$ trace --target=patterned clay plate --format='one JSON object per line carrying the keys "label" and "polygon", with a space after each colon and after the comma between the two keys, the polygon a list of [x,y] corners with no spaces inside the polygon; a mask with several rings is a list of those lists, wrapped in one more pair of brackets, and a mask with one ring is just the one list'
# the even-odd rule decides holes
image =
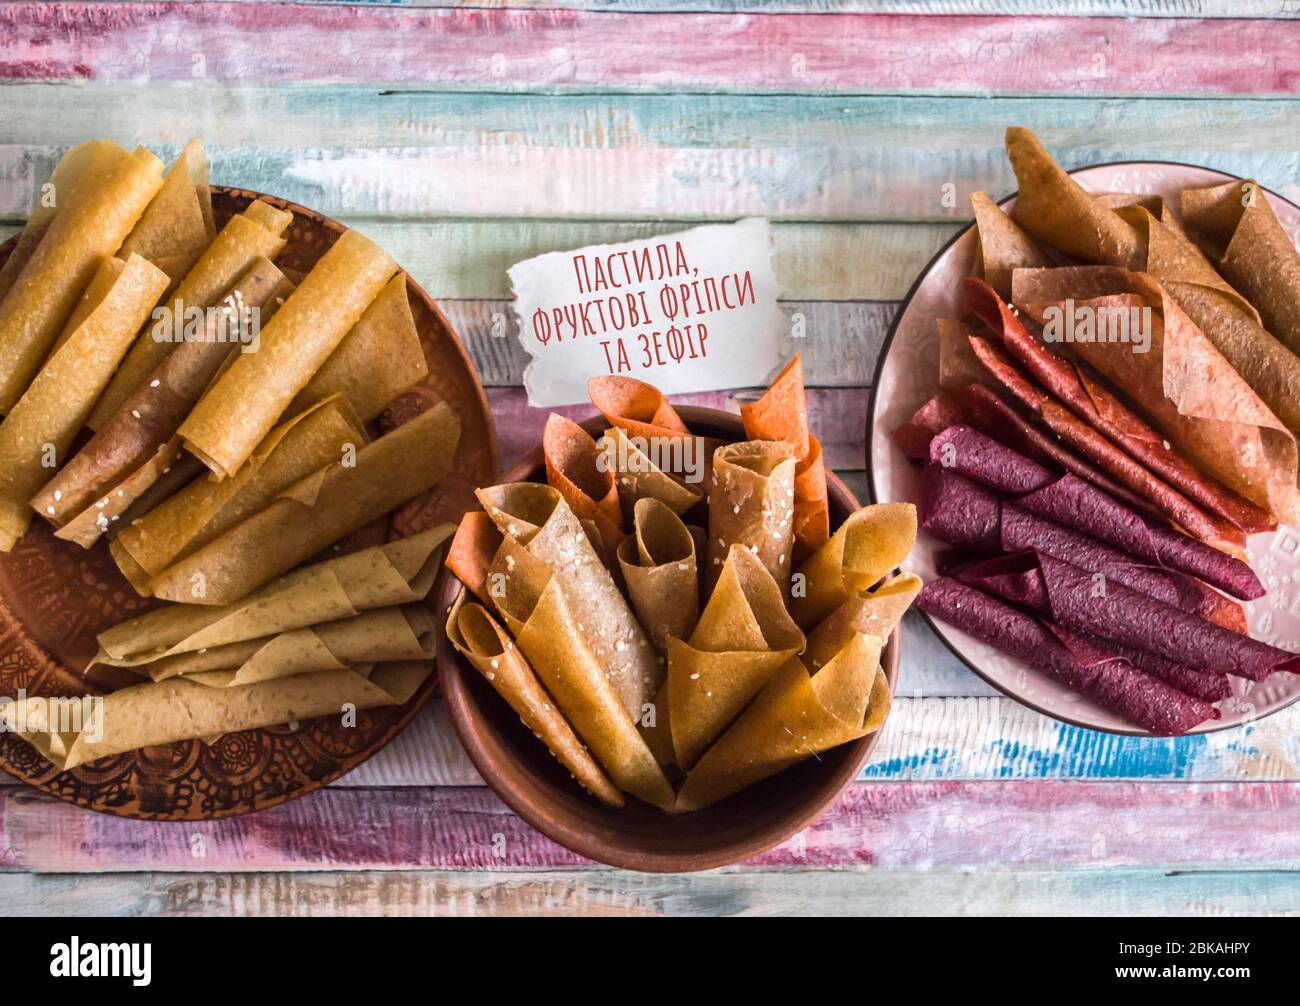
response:
{"label": "patterned clay plate", "polygon": [[[332,717],[226,735],[211,745],[196,740],[134,751],[60,773],[21,738],[0,733],[0,768],[36,788],[81,807],[124,816],[156,820],[207,820],[258,810],[318,789],[361,764],[388,743],[413,717],[435,690],[436,675],[431,676],[406,706],[361,711],[353,728]],[[103,541],[89,551],[54,537],[48,525],[39,519],[10,555],[0,555],[0,695],[83,695],[88,689],[76,673],[96,651],[95,636],[102,630],[157,605],[140,599],[118,572]],[[498,466],[497,446],[486,397],[472,362],[445,316],[426,292],[408,277],[408,294],[431,374],[392,406],[378,421],[379,431],[393,428],[439,399],[447,401],[459,414],[463,430],[450,477],[382,522],[345,540],[345,550],[402,537],[444,521],[453,521],[474,504],[473,488],[493,482]],[[217,227],[257,197],[294,212],[287,245],[276,261],[280,267],[306,273],[345,229],[341,224],[296,204],[245,190],[213,187]],[[13,248],[13,239],[0,247],[0,263]]]}
{"label": "patterned clay plate", "polygon": [[[904,422],[938,390],[936,319],[961,315],[960,278],[970,273],[976,252],[976,233],[972,224],[944,247],[921,274],[899,311],[882,352],[873,386],[868,422],[872,492],[875,500],[916,500],[918,470],[893,443],[888,433]],[[970,668],[1005,694],[1042,713],[1071,724],[1119,734],[1146,735],[1132,725],[1040,673],[960,631],[923,615],[941,640]],[[1245,604],[1250,635],[1291,651],[1300,651],[1300,527],[1283,526],[1274,532],[1250,536],[1247,547],[1249,561],[1268,591],[1265,597]],[[1083,168],[1070,174],[1091,192],[1126,191],[1173,197],[1183,188],[1211,186],[1235,177],[1211,169],[1168,162],[1122,162]],[[1300,675],[1278,673],[1259,683],[1232,677],[1234,693],[1218,704],[1222,718],[1197,726],[1192,733],[1205,733],[1253,722],[1300,699]],[[925,579],[936,575],[936,557],[942,547],[922,533],[906,566]],[[1262,188],[1292,240],[1300,233],[1300,207]],[[1000,203],[1007,210],[1015,204],[1014,195]]]}

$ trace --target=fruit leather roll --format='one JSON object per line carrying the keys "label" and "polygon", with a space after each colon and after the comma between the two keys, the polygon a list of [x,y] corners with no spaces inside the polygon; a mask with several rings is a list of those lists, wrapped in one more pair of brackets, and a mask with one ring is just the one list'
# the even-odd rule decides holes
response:
{"label": "fruit leather roll", "polygon": [[1112,497],[1073,475],[1059,476],[1026,457],[968,427],[954,427],[934,439],[930,455],[936,463],[1007,496],[1023,509],[1107,543],[1133,556],[1195,576],[1242,599],[1249,600],[1264,596],[1264,586],[1246,563],[1161,524],[1154,523]]}
{"label": "fruit leather roll", "polygon": [[272,582],[243,601],[223,607],[182,603],[159,608],[106,630],[96,638],[100,648],[92,664],[137,667],[200,651],[214,651],[226,646],[354,616],[365,611],[422,601],[428,594],[440,564],[442,549],[454,528],[449,524],[442,524],[412,536],[302,567]]}
{"label": "fruit leather roll", "polygon": [[613,473],[606,462],[607,458],[595,440],[579,425],[555,413],[550,413],[545,426],[542,447],[548,483],[559,491],[572,512],[580,521],[593,523],[598,532],[602,548],[602,558],[610,562],[625,536],[622,526],[622,511]]}
{"label": "fruit leather roll", "polygon": [[259,199],[230,219],[169,296],[164,318],[173,330],[169,341],[155,324],[140,333],[87,423],[93,429],[99,429],[135,389],[148,380],[151,373],[177,345],[175,333],[182,328],[186,312],[197,308],[204,309],[215,304],[259,257],[273,260],[286,243],[282,235],[293,215]]}
{"label": "fruit leather roll", "polygon": [[[594,619],[606,622],[576,594],[561,583],[560,576],[527,545],[507,531],[489,574],[494,603],[522,653],[575,731],[619,788],[665,810],[672,806],[673,791],[616,688],[614,668],[600,657],[591,644],[600,637],[589,629]],[[571,541],[579,538],[589,551],[584,531],[572,526],[565,530]],[[609,576],[593,554],[582,564]]]}
{"label": "fruit leather roll", "polygon": [[155,595],[164,599],[218,605],[235,602],[334,542],[427,491],[448,475],[460,433],[460,421],[448,405],[441,403],[358,450],[354,456],[335,461],[282,492],[264,508],[163,571],[151,583]]}
{"label": "fruit leather roll", "polygon": [[276,426],[237,475],[224,481],[200,477],[121,531],[109,548],[121,571],[142,595],[148,596],[150,579],[262,509],[300,480],[360,449],[368,440],[364,429],[348,403],[337,395]]}
{"label": "fruit leather roll", "polygon": [[0,706],[0,718],[62,770],[133,750],[332,715],[349,705],[359,709],[406,704],[432,672],[432,661],[379,664],[367,676],[350,669],[298,675],[242,686],[215,688],[181,678],[138,684],[104,696],[99,713],[78,733],[59,733],[50,729],[48,700],[33,698]]}
{"label": "fruit leather roll", "polygon": [[525,726],[537,736],[583,788],[607,806],[618,808],[624,806],[624,799],[602,770],[555,705],[555,701],[540,684],[534,671],[507,632],[482,605],[467,600],[463,591],[448,618],[447,637],[452,644],[483,676],[521,718]]}
{"label": "fruit leather roll", "polygon": [[252,309],[274,308],[274,297],[285,295],[291,284],[268,259],[258,259],[223,298],[221,309],[208,314],[202,338],[180,344],[101,426],[99,431],[32,500],[32,508],[62,530],[59,535],[87,547],[179,458],[180,444],[173,434],[233,350],[240,326]]}
{"label": "fruit leather roll", "polygon": [[446,566],[475,596],[485,603],[493,604],[487,579],[489,569],[501,544],[503,537],[490,516],[482,511],[471,511],[464,514],[456,528],[453,539],[447,551]]}
{"label": "fruit leather roll", "polygon": [[[1239,493],[1247,485],[1193,436],[1178,442],[1221,479],[1229,478],[1235,493],[1207,478],[1174,451],[1170,443],[1086,371],[1058,356],[1031,335],[1016,314],[985,284],[967,277],[963,282],[968,307],[1001,336],[1003,347],[1057,399],[1123,451],[1196,504],[1246,532],[1270,529],[1274,525],[1256,494],[1244,499]],[[1194,434],[1200,427],[1172,419],[1183,414],[1219,423],[1221,433],[1244,445],[1252,436],[1257,450],[1274,465],[1282,463],[1273,457],[1286,449],[1273,427],[1280,424],[1180,310],[1166,298],[1163,304],[1169,338],[1152,331],[1150,353],[1133,352],[1133,345],[1117,342],[1076,340],[1071,347],[1122,389],[1137,405],[1165,425],[1170,435]],[[1048,279],[1056,270],[1022,270],[1012,282],[1017,304],[1063,299],[1071,294]],[[1290,442],[1290,479],[1295,489],[1295,444],[1283,428],[1280,436]],[[1208,368],[1216,394],[1209,394],[1194,375]],[[1166,402],[1162,382],[1166,371],[1178,406]],[[1046,297],[1050,285],[1065,297]],[[1220,392],[1224,397],[1222,409],[1213,404]]]}
{"label": "fruit leather roll", "polygon": [[791,612],[797,623],[807,632],[846,600],[868,590],[890,573],[906,558],[915,540],[917,525],[916,507],[910,503],[873,504],[861,508],[849,517],[829,540],[814,553],[798,570],[798,584],[791,601]]}
{"label": "fruit leather roll", "polygon": [[938,465],[930,465],[923,474],[919,504],[922,528],[945,543],[989,551],[1013,553],[1036,550],[1073,564],[1237,632],[1246,632],[1245,614],[1241,606],[1196,579],[1179,572],[1144,563],[1112,547],[1004,501],[985,488]]}
{"label": "fruit leather roll", "polygon": [[1012,362],[998,345],[982,337],[972,336],[970,342],[977,355],[993,375],[1022,403],[1037,415],[1048,429],[1075,451],[1082,454],[1133,492],[1147,500],[1164,515],[1204,541],[1225,543],[1238,547],[1244,544],[1245,533],[1229,521],[1210,514],[1165,482],[1074,413],[1058,403]]}
{"label": "fruit leather roll", "polygon": [[657,726],[669,734],[674,763],[688,771],[716,738],[788,660],[803,649],[806,639],[786,611],[780,591],[769,572],[748,549],[733,545],[717,584],[689,639],[668,638],[668,678],[655,704],[661,718]]}
{"label": "fruit leather roll", "polygon": [[428,365],[410,306],[405,273],[399,273],[386,285],[339,345],[294,400],[286,412],[293,414],[334,394],[342,394],[352,405],[364,424],[375,420],[398,396],[428,376]]}
{"label": "fruit leather roll", "polygon": [[549,569],[578,619],[590,649],[603,668],[626,713],[634,720],[640,719],[662,683],[664,672],[659,654],[643,630],[607,568],[598,555],[582,525],[556,488],[539,483],[513,483],[477,490],[478,499],[507,542],[513,542]]}
{"label": "fruit leather roll", "polygon": [[[1151,443],[1145,430],[1139,441],[1151,457],[1140,454],[1126,439],[1122,445],[1201,504],[1247,531],[1268,529],[1268,511],[1289,522],[1300,518],[1300,491],[1296,489],[1297,453],[1295,437],[1164,289],[1148,277],[1108,268],[1076,268],[1059,270],[1025,270],[1015,277],[1016,301],[1035,319],[1069,299],[1074,310],[1092,317],[1149,320],[1149,350],[1135,353],[1133,346],[1101,337],[1094,341],[1076,340],[1073,351],[1125,393],[1198,463],[1241,496],[1229,493],[1202,478],[1187,485],[1157,464],[1175,456],[1160,443]],[[1086,395],[1106,406],[1086,371],[1077,370]]]}
{"label": "fruit leather roll", "polygon": [[1300,254],[1276,217],[1268,199],[1253,180],[1237,180],[1203,189],[1185,189],[1181,195],[1181,210],[1189,232],[1200,241],[1221,273],[1257,308],[1263,326],[1295,353],[1300,353]]}
{"label": "fruit leather roll", "polygon": [[137,330],[167,286],[166,274],[137,255],[128,260],[106,259],[89,286],[66,337],[0,424],[0,551],[9,551],[29,526],[32,511],[28,503],[48,478],[51,462],[60,463]]}
{"label": "fruit leather roll", "polygon": [[220,477],[230,477],[243,465],[288,406],[330,356],[396,271],[396,265],[379,247],[356,231],[348,231],[324,254],[262,332],[258,352],[242,354],[217,380],[179,429],[187,449],[204,461]]}
{"label": "fruit leather roll", "polygon": [[617,551],[617,558],[633,609],[655,646],[662,652],[666,650],[669,637],[688,639],[699,618],[699,572],[696,540],[691,531],[671,508],[655,499],[648,498],[637,501],[634,517],[634,532],[623,540]]}
{"label": "fruit leather roll", "polygon": [[166,272],[175,283],[186,275],[215,235],[215,230],[204,143],[196,138],[190,141],[168,171],[162,186],[120,248],[119,255],[124,258],[131,253],[139,254]]}
{"label": "fruit leather roll", "polygon": [[293,629],[279,634],[180,654],[133,668],[156,681],[182,676],[213,687],[229,687],[306,673],[372,665],[383,662],[432,659],[434,655],[434,619],[430,610],[421,604],[373,609],[346,619]]}
{"label": "fruit leather roll", "polygon": [[720,447],[714,452],[709,497],[708,543],[705,572],[706,588],[716,582],[732,545],[741,545],[756,554],[787,596],[789,592],[793,538],[794,485],[797,462],[790,444],[772,441],[745,441]]}
{"label": "fruit leather roll", "polygon": [[634,378],[607,376],[589,379],[588,389],[591,402],[612,426],[619,429],[641,449],[659,458],[659,467],[674,478],[690,480],[689,485],[708,484],[707,470],[718,443],[717,439],[693,435],[667,398],[654,386]]}
{"label": "fruit leather roll", "polygon": [[[700,487],[704,480],[704,460],[701,452],[697,474],[679,477],[668,474],[619,427],[615,426],[606,431],[597,443],[606,456],[605,466],[613,473],[625,520],[629,518],[636,503],[641,499],[650,498],[662,502],[678,514],[684,514],[704,499],[705,494]],[[704,442],[697,439],[681,441],[683,445]]]}
{"label": "fruit leather roll", "polygon": [[66,205],[68,196],[84,171],[93,164],[102,175],[116,166],[127,156],[125,150],[105,140],[91,140],[71,149],[60,158],[48,180],[38,190],[26,223],[19,235],[14,247],[0,269],[0,302],[8,294],[19,274],[32,256],[60,208]]}
{"label": "fruit leather roll", "polygon": [[1092,638],[1086,639],[1089,643],[1107,650],[1127,660],[1137,669],[1166,682],[1184,693],[1207,702],[1216,703],[1232,694],[1232,685],[1226,674],[1198,671],[1150,652]]}
{"label": "fruit leather roll", "polygon": [[47,358],[79,298],[107,257],[112,257],[162,184],[162,163],[142,146],[129,155],[114,145],[104,144],[91,153],[92,162],[80,173],[69,193],[58,193],[58,199],[67,201],[54,218],[0,306],[0,414],[9,414]]}
{"label": "fruit leather roll", "polygon": [[1161,680],[1137,670],[1125,659],[1051,626],[975,588],[943,576],[927,583],[918,597],[917,606],[926,613],[1031,666],[1145,730],[1158,735],[1179,735],[1220,714],[1209,703],[1193,698]]}
{"label": "fruit leather roll", "polygon": [[826,475],[820,443],[810,430],[800,353],[796,353],[790,362],[757,402],[742,404],[740,409],[747,440],[786,442],[792,447],[797,464],[794,485],[794,531],[796,548],[802,558],[818,548],[829,538],[829,516]]}
{"label": "fruit leather roll", "polygon": [[974,192],[970,199],[977,231],[979,248],[976,275],[983,279],[1004,298],[1010,298],[1012,274],[1015,269],[1045,267],[1051,264],[1048,258],[1026,233],[984,192]]}
{"label": "fruit leather roll", "polygon": [[895,577],[872,590],[859,592],[847,599],[810,632],[803,660],[813,673],[823,666],[858,632],[885,639],[892,633],[922,587],[922,580],[913,574],[907,573]]}
{"label": "fruit leather roll", "polygon": [[1199,671],[1231,674],[1257,681],[1277,671],[1300,671],[1299,656],[1222,627],[1112,581],[1099,582],[1094,573],[1039,552],[1031,552],[998,558],[969,568],[958,576],[963,582],[1036,610],[1067,631],[1150,652]]}
{"label": "fruit leather roll", "polygon": [[702,809],[800,761],[873,732],[883,723],[890,705],[890,688],[880,664],[881,639],[858,633],[821,669],[812,674],[796,656],[782,665],[731,727],[712,745],[688,775],[679,792],[675,810],[684,812]]}

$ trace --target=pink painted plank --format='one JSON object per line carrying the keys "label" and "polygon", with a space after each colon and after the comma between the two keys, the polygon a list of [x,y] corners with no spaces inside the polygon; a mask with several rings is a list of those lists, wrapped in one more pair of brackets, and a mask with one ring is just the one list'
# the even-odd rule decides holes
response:
{"label": "pink painted plank", "polygon": [[[813,388],[808,390],[808,405],[811,428],[821,441],[826,464],[834,469],[861,470],[865,468],[865,425],[869,388]],[[552,410],[580,422],[597,414],[590,405],[569,406],[552,409],[534,408],[528,405],[526,392],[520,387],[497,387],[486,389],[498,435],[503,463],[508,465],[539,445],[546,418]],[[672,401],[677,404],[705,406],[739,414],[732,392],[712,392],[672,396]]]}
{"label": "pink painted plank", "polygon": [[[25,3],[0,6],[0,36],[7,39],[0,61],[0,77],[27,80],[52,79],[377,82],[496,88],[571,87],[862,92],[1234,94],[1288,94],[1300,83],[1300,26],[1292,21],[826,14],[817,16],[440,9],[264,4],[196,3],[69,4]],[[1223,59],[1224,41],[1231,41],[1232,59]]]}
{"label": "pink painted plank", "polygon": [[[830,812],[803,834],[746,864],[752,868],[826,867],[903,869],[1005,867],[1066,869],[1139,866],[1295,869],[1300,863],[1300,783],[1171,784],[1016,781],[853,785]],[[545,839],[518,819],[486,788],[324,790],[275,809],[229,821],[204,824],[149,824],[82,812],[34,792],[11,794],[3,809],[14,864],[32,871],[251,871],[421,869],[515,870],[581,866],[585,861]]]}
{"label": "pink painted plank", "polygon": [[18,868],[19,864],[12,851],[8,838],[6,806],[8,795],[5,789],[0,789],[0,871]]}

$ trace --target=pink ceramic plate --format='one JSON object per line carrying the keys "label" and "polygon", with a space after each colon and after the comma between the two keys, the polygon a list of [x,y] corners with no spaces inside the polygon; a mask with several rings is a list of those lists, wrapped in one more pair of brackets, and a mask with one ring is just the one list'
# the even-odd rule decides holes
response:
{"label": "pink ceramic plate", "polygon": [[[879,501],[915,500],[918,470],[893,443],[888,433],[903,423],[938,390],[936,319],[961,315],[960,279],[970,272],[976,252],[976,235],[972,225],[955,237],[927,266],[903,303],[882,352],[875,377],[868,423],[872,496]],[[1121,734],[1144,735],[1143,731],[1038,672],[962,632],[925,616],[940,639],[969,667],[1003,693],[1040,712],[1075,725]],[[1267,588],[1267,596],[1245,605],[1250,634],[1282,648],[1300,652],[1300,527],[1283,526],[1275,532],[1251,536],[1248,542],[1249,561]],[[1181,188],[1214,185],[1235,177],[1203,167],[1163,162],[1122,162],[1081,169],[1071,173],[1090,192],[1127,191],[1174,197]],[[1300,698],[1300,675],[1279,672],[1260,684],[1232,677],[1234,694],[1219,703],[1221,718],[1194,729],[1197,734],[1238,726],[1271,714]],[[927,579],[936,575],[936,556],[942,547],[922,533],[905,567]],[[1264,189],[1282,225],[1295,240],[1300,231],[1300,207]],[[1000,204],[1008,210],[1015,203],[1014,195]]]}

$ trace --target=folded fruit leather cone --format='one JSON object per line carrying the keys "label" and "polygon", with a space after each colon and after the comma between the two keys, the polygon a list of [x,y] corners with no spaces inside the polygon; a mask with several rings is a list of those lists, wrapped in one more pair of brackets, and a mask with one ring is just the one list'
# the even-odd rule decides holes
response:
{"label": "folded fruit leather cone", "polygon": [[987,551],[1013,553],[1036,550],[1097,573],[1144,594],[1238,632],[1246,632],[1246,616],[1242,607],[1193,577],[1137,560],[1114,548],[999,499],[993,492],[939,465],[932,464],[924,470],[918,504],[922,529],[945,543]]}
{"label": "folded fruit leather cone", "polygon": [[1212,705],[1184,693],[1157,678],[1141,672],[1123,658],[1058,629],[975,588],[946,576],[927,582],[916,602],[921,610],[1023,662],[1153,734],[1177,735],[1220,715]]}
{"label": "folded fruit leather cone", "polygon": [[625,799],[609,780],[541,684],[529,663],[503,626],[481,605],[467,599],[468,595],[463,590],[447,620],[447,639],[478,670],[560,762],[586,790],[607,806],[622,807]]}
{"label": "folded fruit leather cone", "polygon": [[[601,615],[592,609],[590,593],[572,593],[549,564],[507,530],[489,573],[490,592],[497,610],[516,643],[563,714],[619,788],[663,809],[671,809],[674,798],[672,788],[616,689],[608,667],[590,644],[588,626]],[[571,527],[565,531],[569,537],[580,536],[584,545],[590,548],[584,532]],[[583,564],[600,564],[593,554]],[[569,522],[577,523],[564,507]]]}
{"label": "folded fruit leather cone", "polygon": [[1124,422],[1113,407],[1115,400],[1086,369],[1072,368],[1027,335],[1008,333],[1008,346],[1015,342],[1034,347],[1058,374],[1069,370],[1079,376],[1073,388],[1096,404],[1098,412],[1127,434],[1119,444],[1196,502],[1247,532],[1270,529],[1275,524],[1270,515],[1284,521],[1300,520],[1300,492],[1297,488],[1297,450],[1295,437],[1161,284],[1146,276],[1105,266],[1018,271],[1013,283],[1016,301],[1032,317],[1043,320],[1045,310],[1070,300],[1092,316],[1126,319],[1143,310],[1149,318],[1149,345],[1144,353],[1115,338],[1075,339],[1070,351],[1123,393],[1217,483],[1203,477],[1186,481],[1180,469],[1167,463],[1176,456],[1155,431]]}
{"label": "folded fruit leather cone", "polygon": [[[985,284],[970,277],[962,281],[968,308],[978,315],[1001,339],[1001,346],[1050,393],[1050,401],[1060,400],[1077,416],[1156,478],[1167,483],[1192,502],[1246,532],[1271,529],[1275,524],[1267,511],[1209,479],[1173,451],[1167,440],[1098,382],[1069,361],[1055,355],[1029,333],[1018,316]],[[1125,353],[1136,358],[1128,346],[1118,346]],[[1170,514],[1183,523],[1181,516]]]}
{"label": "folded fruit leather cone", "polygon": [[669,506],[653,498],[643,498],[635,504],[634,533],[623,540],[617,551],[617,558],[633,609],[655,645],[661,652],[666,651],[669,637],[688,639],[699,618],[699,570],[696,537]]}
{"label": "folded fruit leather cone", "polygon": [[931,460],[1009,498],[1022,509],[1105,542],[1136,557],[1195,576],[1239,598],[1249,601],[1264,596],[1264,586],[1246,563],[1164,525],[1154,523],[1121,502],[1071,474],[1059,476],[1030,459],[968,427],[958,425],[936,436],[931,443]]}
{"label": "folded fruit leather cone", "polygon": [[1098,575],[1040,552],[1027,552],[992,560],[966,569],[958,577],[964,582],[1037,611],[1068,631],[1147,651],[1197,670],[1232,674],[1259,682],[1276,671],[1300,671],[1300,656],[1222,627],[1109,580],[1098,580]]}
{"label": "folded fruit leather cone", "polygon": [[668,677],[655,705],[662,712],[666,705],[668,725],[676,764],[687,771],[784,663],[805,647],[805,637],[787,613],[779,587],[761,562],[747,549],[735,544],[730,550],[720,579],[688,641],[676,638],[668,639]]}
{"label": "folded fruit leather cone", "polygon": [[626,536],[622,527],[622,509],[613,472],[602,463],[605,456],[595,440],[578,424],[556,413],[550,413],[545,426],[542,444],[548,483],[559,491],[575,516],[582,522],[593,522],[599,534],[605,556],[612,557]]}

